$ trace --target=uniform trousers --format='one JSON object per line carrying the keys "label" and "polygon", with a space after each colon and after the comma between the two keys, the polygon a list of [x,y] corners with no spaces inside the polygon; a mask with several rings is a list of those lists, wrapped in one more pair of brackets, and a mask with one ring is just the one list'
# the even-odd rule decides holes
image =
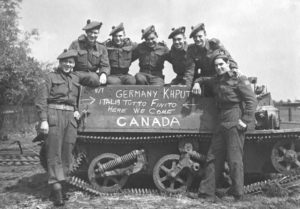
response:
{"label": "uniform trousers", "polygon": [[162,77],[153,75],[146,73],[140,72],[135,75],[136,80],[136,84],[139,85],[156,85],[163,86],[164,84],[164,79]]}
{"label": "uniform trousers", "polygon": [[214,134],[207,156],[207,163],[203,180],[201,181],[198,193],[209,196],[215,196],[216,186],[221,176],[224,169],[224,164],[226,159],[228,161],[232,183],[230,190],[230,194],[234,196],[239,196],[243,195],[244,178],[243,165],[243,148],[245,135],[244,131],[239,131],[236,126],[229,128],[222,127]]}
{"label": "uniform trousers", "polygon": [[49,131],[48,136],[46,140],[46,148],[48,168],[48,183],[51,184],[66,180],[66,178],[69,174],[71,168],[73,164],[73,156],[72,154],[76,140],[77,134],[77,123],[74,117],[74,112],[72,111],[52,109],[48,108],[48,115]]}
{"label": "uniform trousers", "polygon": [[111,85],[134,85],[136,84],[136,80],[135,77],[129,74],[111,74],[113,75],[109,75],[108,78],[107,83]]}

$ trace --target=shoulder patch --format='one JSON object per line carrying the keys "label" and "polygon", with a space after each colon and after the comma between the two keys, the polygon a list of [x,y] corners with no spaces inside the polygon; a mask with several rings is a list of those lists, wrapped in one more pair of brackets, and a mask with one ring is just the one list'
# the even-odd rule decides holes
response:
{"label": "shoulder patch", "polygon": [[80,41],[84,41],[85,39],[85,35],[83,34],[79,36],[78,39]]}

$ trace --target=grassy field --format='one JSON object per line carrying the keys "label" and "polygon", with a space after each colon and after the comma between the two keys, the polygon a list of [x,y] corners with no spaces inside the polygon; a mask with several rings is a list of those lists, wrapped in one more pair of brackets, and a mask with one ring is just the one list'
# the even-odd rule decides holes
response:
{"label": "grassy field", "polygon": [[[300,194],[297,193],[289,197],[275,197],[271,198],[264,195],[252,196],[247,196],[243,202],[235,202],[232,197],[225,197],[219,202],[214,204],[199,200],[193,200],[188,198],[183,194],[171,197],[166,195],[128,195],[120,193],[116,195],[101,197],[91,196],[75,188],[71,188],[69,192],[70,198],[67,202],[64,208],[73,209],[92,209],[96,208],[105,209],[177,209],[192,209],[196,208],[217,209],[221,208],[224,209],[234,208],[243,209],[276,209],[293,209],[300,208]],[[32,165],[28,166],[0,166],[0,209],[48,209],[53,208],[52,202],[48,199],[49,193],[49,189],[47,183],[47,175],[40,165]],[[1,141],[1,147],[17,148],[15,144],[11,145],[11,142],[18,140],[28,149],[35,150],[39,148],[30,143],[35,134],[18,135],[10,135],[10,141]]]}

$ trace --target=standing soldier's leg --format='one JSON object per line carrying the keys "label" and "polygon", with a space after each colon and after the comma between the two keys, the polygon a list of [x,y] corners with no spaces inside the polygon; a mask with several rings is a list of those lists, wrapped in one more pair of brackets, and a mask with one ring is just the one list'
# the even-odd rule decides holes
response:
{"label": "standing soldier's leg", "polygon": [[226,158],[225,142],[222,137],[222,133],[220,130],[218,133],[214,134],[209,150],[207,156],[207,165],[205,169],[205,175],[203,179],[201,180],[199,190],[199,194],[202,195],[210,197],[214,197],[215,196],[216,186],[216,182],[222,172],[224,166],[225,156]]}
{"label": "standing soldier's leg", "polygon": [[74,157],[73,156],[73,150],[75,145],[77,134],[77,123],[75,119],[72,111],[65,111],[65,118],[67,126],[66,129],[62,146],[62,160],[64,171],[65,177],[68,177],[72,168],[73,164]]}
{"label": "standing soldier's leg", "polygon": [[62,162],[61,158],[61,154],[62,142],[64,135],[64,120],[62,119],[61,110],[49,109],[48,110],[48,115],[49,131],[48,136],[46,142],[46,151],[47,155],[48,171],[49,178],[48,183],[51,184],[64,180],[64,175]]}
{"label": "standing soldier's leg", "polygon": [[230,171],[230,176],[232,180],[232,185],[230,190],[230,194],[231,194],[237,199],[239,199],[243,194],[244,179],[243,158],[244,135],[244,132],[242,132],[238,131],[236,127],[232,127],[234,128],[229,129],[227,133],[226,132],[227,148],[227,152],[228,160]]}

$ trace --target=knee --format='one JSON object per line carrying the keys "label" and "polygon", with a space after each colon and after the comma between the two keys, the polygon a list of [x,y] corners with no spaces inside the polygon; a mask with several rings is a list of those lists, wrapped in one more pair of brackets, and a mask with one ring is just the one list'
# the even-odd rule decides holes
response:
{"label": "knee", "polygon": [[107,84],[112,85],[121,85],[121,80],[118,78],[114,76],[108,76],[107,83]]}
{"label": "knee", "polygon": [[131,76],[128,76],[125,81],[124,84],[127,85],[135,85],[136,84],[136,80],[135,77]]}
{"label": "knee", "polygon": [[137,86],[138,85],[146,85],[147,84],[147,80],[146,76],[140,73],[137,73],[135,76]]}

